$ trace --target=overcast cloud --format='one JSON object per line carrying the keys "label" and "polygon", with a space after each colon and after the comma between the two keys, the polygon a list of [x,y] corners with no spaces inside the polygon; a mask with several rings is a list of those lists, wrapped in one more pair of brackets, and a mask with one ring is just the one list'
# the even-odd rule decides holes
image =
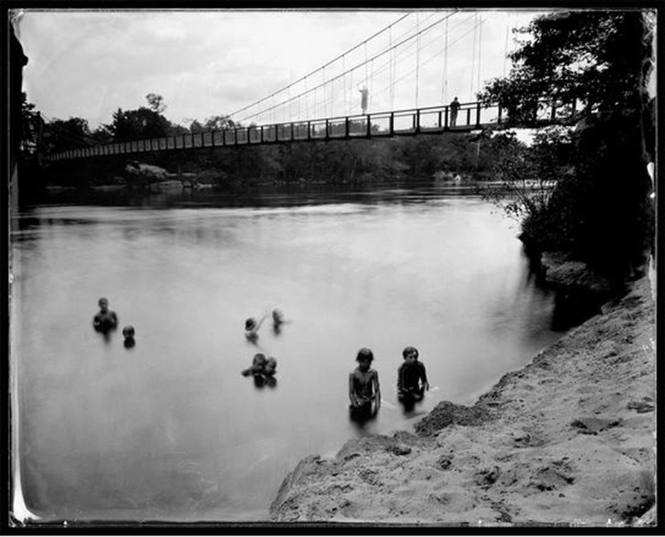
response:
{"label": "overcast cloud", "polygon": [[[24,70],[24,87],[29,99],[48,118],[84,117],[93,127],[109,122],[115,109],[134,109],[146,104],[145,95],[152,92],[162,95],[167,106],[164,116],[176,123],[230,113],[307,74],[396,20],[407,11],[85,11],[25,10],[21,15],[17,32],[30,62]],[[472,100],[471,60],[473,37],[473,12],[463,12],[450,19],[446,99],[458,94],[461,100]],[[534,16],[533,12],[482,11],[481,42],[481,77],[483,81],[504,74],[507,27],[524,25]],[[407,76],[415,64],[415,44],[398,58],[397,72],[407,75],[391,92],[388,67],[381,72],[379,60],[373,67],[376,71],[371,87],[372,111],[400,105],[414,106],[415,75]],[[440,104],[442,96],[442,24],[436,30],[424,35],[421,44],[418,97],[420,106]],[[400,26],[395,25],[394,41],[408,26],[421,28],[449,12],[428,12],[413,15]],[[387,32],[380,43],[372,44],[345,58],[346,68],[388,45]],[[357,99],[357,86],[366,75],[361,68],[350,83],[336,88],[336,92],[348,92],[348,99]],[[308,82],[322,81],[321,75]],[[323,112],[312,108],[308,113]]]}

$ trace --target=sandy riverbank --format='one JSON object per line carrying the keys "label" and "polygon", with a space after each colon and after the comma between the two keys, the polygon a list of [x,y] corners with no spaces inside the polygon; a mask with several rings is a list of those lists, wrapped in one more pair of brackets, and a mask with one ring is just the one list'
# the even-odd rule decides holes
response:
{"label": "sandy riverbank", "polygon": [[332,460],[313,456],[304,459],[285,480],[270,510],[275,521],[373,522],[403,524],[504,525],[527,524],[577,524],[587,526],[654,523],[655,488],[655,336],[654,307],[648,278],[635,281],[629,293],[619,300],[606,304],[599,315],[576,327],[522,369],[507,374],[472,407],[463,407],[442,401],[416,428],[417,434],[399,432],[391,436],[371,436],[349,441]]}

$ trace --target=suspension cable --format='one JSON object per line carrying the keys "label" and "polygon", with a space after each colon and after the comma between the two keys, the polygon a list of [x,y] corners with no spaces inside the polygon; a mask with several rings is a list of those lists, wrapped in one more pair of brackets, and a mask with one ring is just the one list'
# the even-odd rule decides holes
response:
{"label": "suspension cable", "polygon": [[509,30],[509,24],[506,24],[505,41],[504,51],[503,70],[503,77],[505,77],[506,73],[507,58],[508,52]]}
{"label": "suspension cable", "polygon": [[[470,34],[474,28],[470,29],[461,35],[456,39],[451,41],[449,45],[453,45],[463,40],[463,38]],[[415,68],[409,71],[396,80],[396,83],[401,81],[405,79],[411,75],[415,73]],[[422,66],[426,65],[439,55],[435,53],[426,60],[421,63]],[[432,40],[426,46],[434,43],[438,40]]]}
{"label": "suspension cable", "polygon": [[244,111],[263,102],[269,98],[282,92],[291,86],[295,85],[314,74],[337,61],[341,58],[357,49],[395,25],[402,21],[412,13],[407,13],[395,21],[377,32],[366,39],[337,56],[322,66],[312,71],[293,82],[275,91],[271,94],[251,104],[241,108],[228,115],[230,117]]}
{"label": "suspension cable", "polygon": [[482,49],[481,45],[482,41],[482,23],[483,21],[481,16],[479,14],[478,19],[478,39],[477,52],[478,56],[477,61],[477,76],[476,93],[480,92],[481,74],[481,53]]}
{"label": "suspension cable", "polygon": [[[475,74],[476,49],[477,31],[477,26],[477,22],[473,22],[476,26],[474,26],[473,42],[472,49],[472,63],[471,67],[470,86],[470,94],[473,94],[473,89]],[[474,19],[477,18],[477,12],[474,17]]]}
{"label": "suspension cable", "polygon": [[[416,108],[418,108],[419,88],[419,81],[420,59],[420,36],[419,33],[416,42],[416,73],[415,96],[415,100]],[[417,13],[417,29],[419,25],[419,21],[420,13]]]}
{"label": "suspension cable", "polygon": [[444,103],[446,102],[447,90],[447,83],[448,75],[447,77],[448,61],[448,45],[449,25],[449,21],[446,19],[444,29],[444,47],[443,70],[442,91],[442,95],[441,102]]}
{"label": "suspension cable", "polygon": [[[389,76],[390,98],[390,106],[392,110],[394,107],[394,84],[395,70],[394,57],[395,55],[391,48],[391,54],[389,60]],[[392,29],[389,35],[389,47],[392,48]]]}
{"label": "suspension cable", "polygon": [[[415,38],[419,35],[427,31],[454,15],[458,10],[456,9],[450,14],[432,23],[418,32],[418,33],[410,36],[400,41],[389,49],[383,51],[368,59],[368,62],[384,55],[388,52]],[[327,83],[331,82],[363,66],[367,62],[362,62],[344,72],[330,79],[307,91],[315,91]],[[252,114],[254,115],[247,116],[238,121],[241,122],[249,118],[253,117],[258,114]],[[300,98],[305,93],[301,93],[292,98]],[[276,105],[278,106],[283,105],[285,101]]]}

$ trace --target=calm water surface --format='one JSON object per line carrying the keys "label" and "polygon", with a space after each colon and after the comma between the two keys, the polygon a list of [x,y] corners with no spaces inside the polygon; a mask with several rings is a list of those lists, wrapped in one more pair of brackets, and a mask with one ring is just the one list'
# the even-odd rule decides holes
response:
{"label": "calm water surface", "polygon": [[[518,368],[559,336],[548,329],[553,299],[536,288],[529,278],[514,223],[481,199],[428,189],[418,191],[396,190],[350,197],[341,195],[323,199],[282,196],[260,206],[223,207],[215,199],[170,207],[49,206],[27,209],[17,215],[12,236],[14,281],[12,309],[13,369],[16,373],[21,481],[27,507],[43,519],[151,520],[263,520],[284,476],[308,454],[332,455],[352,436],[408,429],[440,400],[469,404],[508,370]],[[376,420],[361,427],[348,420],[347,382],[358,348],[372,347],[385,401]],[[396,372],[404,346],[416,345],[434,388],[415,412],[405,413],[395,399]],[[119,331],[105,339],[90,326],[100,296],[107,296],[121,323],[137,327],[136,347],[125,350]],[[278,359],[277,386],[259,388],[240,374],[259,350]],[[256,347],[244,339],[244,320],[279,306],[290,321],[278,335],[266,321]]]}

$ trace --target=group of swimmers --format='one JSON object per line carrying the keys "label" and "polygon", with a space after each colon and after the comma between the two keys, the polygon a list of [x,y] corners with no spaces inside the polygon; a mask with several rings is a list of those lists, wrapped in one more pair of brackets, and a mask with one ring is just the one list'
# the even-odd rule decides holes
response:
{"label": "group of swimmers", "polygon": [[[372,350],[362,347],[358,352],[356,359],[358,366],[349,374],[349,386],[350,412],[353,419],[364,420],[375,416],[380,407],[381,399],[378,372],[370,367],[374,358]],[[409,346],[402,351],[403,362],[398,369],[397,377],[397,396],[406,408],[412,408],[414,403],[423,399],[425,391],[429,390],[430,386],[427,378],[425,365],[418,360],[419,352],[415,347]],[[277,365],[276,358],[266,356],[262,353],[256,353],[251,366],[241,372],[243,376],[253,376],[257,385],[267,384],[273,387],[276,383],[275,377]],[[98,332],[107,333],[117,328],[118,318],[115,312],[109,309],[108,299],[101,297],[98,302],[100,310],[94,317],[93,326]],[[248,318],[245,322],[245,337],[250,342],[256,345],[258,338],[258,331],[269,314],[265,313],[258,322],[253,318]],[[285,321],[283,314],[278,308],[271,312],[274,334],[279,334]],[[124,346],[129,349],[135,345],[135,331],[134,326],[128,325],[123,328]]]}
{"label": "group of swimmers", "polygon": [[[367,348],[363,348],[358,351],[356,359],[358,366],[349,374],[349,393],[351,418],[355,421],[364,421],[375,416],[380,408],[381,398],[378,372],[370,367],[374,357],[372,351]],[[409,346],[403,350],[403,362],[398,369],[397,390],[398,398],[407,410],[411,409],[415,403],[423,399],[425,391],[430,389],[424,364],[418,360],[419,352],[415,347]]]}
{"label": "group of swimmers", "polygon": [[[99,333],[107,334],[116,329],[118,324],[118,318],[115,312],[109,309],[109,300],[103,297],[99,299],[98,303],[100,310],[93,318],[93,326]],[[132,348],[135,344],[135,330],[133,326],[128,325],[123,328],[122,332],[124,339],[124,346],[127,348]]]}
{"label": "group of swimmers", "polygon": [[[277,365],[276,359],[272,357],[267,357],[262,353],[257,353],[254,357],[251,367],[241,372],[243,376],[253,376],[256,385],[260,387],[266,384],[271,387],[276,386],[276,381],[275,377]],[[245,322],[245,336],[248,341],[254,344],[257,344],[259,329],[269,314],[265,313],[258,322],[253,318],[248,318]],[[283,313],[278,309],[273,309],[271,314],[273,323],[273,332],[278,335],[281,331],[281,326],[286,322]]]}

